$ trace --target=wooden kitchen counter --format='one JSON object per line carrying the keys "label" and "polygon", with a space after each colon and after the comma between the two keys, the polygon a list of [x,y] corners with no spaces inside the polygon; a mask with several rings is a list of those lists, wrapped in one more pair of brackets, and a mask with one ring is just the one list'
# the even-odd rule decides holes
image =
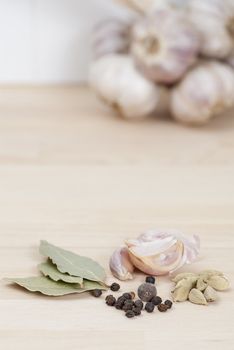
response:
{"label": "wooden kitchen counter", "polygon": [[[6,88],[0,88],[0,278],[29,276],[37,273],[37,266],[42,259],[38,252],[39,240],[43,239],[81,254],[92,257],[102,263],[109,275],[108,260],[113,250],[124,242],[125,237],[134,237],[145,230],[153,228],[178,228],[189,234],[200,234],[202,246],[200,260],[192,266],[182,269],[198,271],[204,268],[216,268],[224,271],[233,285],[234,277],[234,112],[218,118],[204,128],[187,128],[173,122],[169,119],[157,118],[134,123],[117,118],[110,110],[101,104],[87,88],[71,87]],[[147,314],[130,321],[120,312],[105,305],[104,298],[96,299],[88,295],[51,298],[29,293],[0,281],[0,349],[5,350],[53,349],[60,350],[116,350],[169,349],[234,350],[234,295],[232,290],[219,294],[219,301],[207,307],[186,303],[176,304],[170,312]],[[158,293],[165,298],[169,297],[172,284],[167,277],[158,278]],[[133,281],[121,284],[122,291],[134,290],[145,277],[139,273]]]}

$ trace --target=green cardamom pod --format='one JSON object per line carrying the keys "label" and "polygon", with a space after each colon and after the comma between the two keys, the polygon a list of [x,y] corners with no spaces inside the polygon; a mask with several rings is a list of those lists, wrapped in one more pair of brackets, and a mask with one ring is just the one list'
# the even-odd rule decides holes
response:
{"label": "green cardamom pod", "polygon": [[207,305],[207,302],[205,297],[202,292],[195,288],[194,288],[190,291],[189,296],[189,301],[193,303],[203,305]]}

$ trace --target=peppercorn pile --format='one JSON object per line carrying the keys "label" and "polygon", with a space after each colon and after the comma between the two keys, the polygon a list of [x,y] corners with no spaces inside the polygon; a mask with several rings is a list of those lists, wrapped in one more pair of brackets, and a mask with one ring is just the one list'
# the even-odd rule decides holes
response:
{"label": "peppercorn pile", "polygon": [[[147,276],[145,282],[146,283],[141,284],[138,288],[137,294],[139,299],[136,298],[136,294],[133,292],[126,292],[117,298],[112,295],[107,295],[105,299],[107,306],[114,307],[118,310],[124,311],[127,318],[132,318],[141,315],[142,311],[144,310],[149,313],[155,312],[154,311],[157,306],[158,311],[162,312],[166,312],[167,310],[171,308],[173,303],[169,299],[163,302],[161,297],[157,295],[157,290],[155,286],[155,278],[152,276]],[[110,288],[114,293],[120,289],[120,285],[116,283],[113,283]],[[98,294],[102,294],[99,292],[98,290]]]}

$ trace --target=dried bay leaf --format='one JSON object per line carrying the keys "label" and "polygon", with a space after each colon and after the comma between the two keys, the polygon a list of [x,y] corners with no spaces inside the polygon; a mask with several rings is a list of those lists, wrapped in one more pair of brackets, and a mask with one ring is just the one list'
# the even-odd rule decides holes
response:
{"label": "dried bay leaf", "polygon": [[105,271],[101,265],[93,260],[84,256],[80,256],[72,252],[63,249],[58,247],[51,244],[46,241],[41,241],[40,248],[40,253],[45,256],[51,259],[56,266],[59,271],[63,273],[67,273],[73,276],[81,277],[88,280],[100,282],[104,283],[106,276]]}
{"label": "dried bay leaf", "polygon": [[18,278],[14,278],[6,279],[7,281],[18,284],[20,286],[32,292],[39,292],[45,295],[50,296],[62,296],[70,294],[78,293],[78,294],[97,289],[105,290],[106,288],[102,285],[97,282],[93,281],[84,281],[83,288],[79,288],[79,285],[62,282],[63,281],[56,282],[45,276],[39,276],[41,277]]}
{"label": "dried bay leaf", "polygon": [[69,274],[61,273],[53,263],[49,260],[48,261],[39,265],[38,267],[40,271],[41,272],[42,272],[44,276],[49,277],[54,281],[56,282],[58,281],[62,281],[68,283],[74,283],[79,284],[80,287],[82,287],[83,283],[83,278],[79,277],[71,276]]}

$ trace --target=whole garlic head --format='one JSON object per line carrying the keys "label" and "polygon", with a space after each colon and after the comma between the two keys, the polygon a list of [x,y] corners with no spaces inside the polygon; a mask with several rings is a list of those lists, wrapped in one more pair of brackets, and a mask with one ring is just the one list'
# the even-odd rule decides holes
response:
{"label": "whole garlic head", "polygon": [[188,6],[189,16],[199,32],[201,36],[201,53],[206,56],[213,58],[224,58],[228,56],[234,46],[234,2],[231,0],[190,0]]}
{"label": "whole garlic head", "polygon": [[110,259],[109,265],[112,273],[115,277],[121,280],[128,280],[133,278],[132,274],[134,269],[134,267],[130,260],[128,250],[126,247],[122,247],[115,250]]}
{"label": "whole garlic head", "polygon": [[209,120],[214,116],[226,110],[226,109],[234,105],[234,72],[230,67],[225,64],[213,61],[207,61],[209,62],[202,63],[189,72],[181,82],[172,90],[171,97],[171,112],[175,119],[184,123],[197,125],[206,123]]}
{"label": "whole garlic head", "polygon": [[173,230],[159,231],[149,231],[141,235],[137,239],[125,241],[127,245],[130,259],[135,267],[147,274],[160,275],[171,273],[175,271],[185,264],[189,264],[196,260],[199,253],[200,245],[199,237],[194,235],[193,237],[189,238],[185,237],[181,232]]}
{"label": "whole garlic head", "polygon": [[158,83],[172,84],[180,79],[188,69],[196,60],[199,49],[200,41],[198,33],[182,11],[170,9],[158,10],[136,22],[133,26],[132,31],[132,38],[131,51],[135,60],[136,64],[146,77]]}
{"label": "whole garlic head", "polygon": [[130,28],[133,20],[123,20],[115,18],[111,18],[102,21],[95,26],[93,32],[93,54],[96,59],[104,55],[114,53],[127,53],[129,49],[130,43]]}
{"label": "whole garlic head", "polygon": [[137,71],[131,58],[124,55],[111,54],[113,55],[103,56],[92,64],[90,72],[90,84],[99,95],[109,104],[116,108],[124,117],[134,119],[145,117],[153,112],[157,105],[159,98],[159,88],[154,84],[146,79]]}

